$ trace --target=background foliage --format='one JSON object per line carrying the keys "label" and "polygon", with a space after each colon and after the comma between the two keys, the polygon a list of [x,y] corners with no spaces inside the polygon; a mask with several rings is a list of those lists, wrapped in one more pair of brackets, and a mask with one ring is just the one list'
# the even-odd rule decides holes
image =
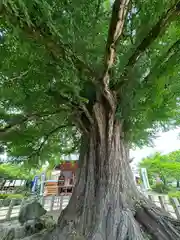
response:
{"label": "background foliage", "polygon": [[[144,167],[147,169],[148,177],[149,177],[152,188],[153,189],[159,192],[165,192],[170,191],[172,188],[173,190],[172,183],[175,182],[174,190],[176,188],[180,189],[180,150],[178,150],[165,155],[161,154],[157,152],[157,153],[142,160],[141,164],[140,162],[140,167]],[[161,183],[156,180],[157,178],[161,178]]]}
{"label": "background foliage", "polygon": [[11,180],[9,179],[15,180],[17,179],[22,180],[26,180],[30,179],[31,181],[32,177],[32,174],[31,174],[29,169],[25,168],[23,167],[25,166],[21,166],[16,164],[12,164],[6,163],[8,164],[0,164],[0,178],[6,179]]}

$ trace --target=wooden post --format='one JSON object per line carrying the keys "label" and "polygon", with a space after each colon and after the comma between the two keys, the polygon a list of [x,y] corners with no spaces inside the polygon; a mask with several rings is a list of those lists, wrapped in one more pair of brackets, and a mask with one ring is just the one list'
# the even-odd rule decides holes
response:
{"label": "wooden post", "polygon": [[44,196],[42,196],[40,200],[40,202],[42,206],[43,207],[44,207],[45,201]]}
{"label": "wooden post", "polygon": [[61,197],[59,194],[58,199],[58,208],[60,207],[60,203],[61,199],[60,201]]}
{"label": "wooden post", "polygon": [[0,207],[4,206],[3,205],[3,199],[0,199]]}
{"label": "wooden post", "polygon": [[51,200],[50,211],[54,210],[53,209],[54,204],[55,196],[53,195]]}
{"label": "wooden post", "polygon": [[163,196],[158,196],[158,198],[162,208],[166,211],[168,210],[166,205],[165,202],[165,197]]}
{"label": "wooden post", "polygon": [[21,210],[24,204],[25,200],[24,197],[21,202],[20,209]]}
{"label": "wooden post", "polygon": [[6,216],[6,220],[9,221],[10,221],[11,217],[12,210],[14,205],[15,199],[12,199],[9,206]]}
{"label": "wooden post", "polygon": [[170,198],[170,200],[175,211],[175,213],[177,217],[177,219],[180,219],[180,204],[177,198]]}
{"label": "wooden post", "polygon": [[148,195],[148,197],[153,203],[154,201],[154,199],[152,195]]}
{"label": "wooden post", "polygon": [[[57,209],[58,201],[58,196],[55,196],[54,205]],[[56,204],[55,205],[55,203],[56,203]]]}
{"label": "wooden post", "polygon": [[60,198],[60,203],[59,210],[62,211],[63,201],[63,195],[61,195]]}
{"label": "wooden post", "polygon": [[44,208],[44,203],[45,201],[44,196],[40,196],[39,200],[38,201]]}

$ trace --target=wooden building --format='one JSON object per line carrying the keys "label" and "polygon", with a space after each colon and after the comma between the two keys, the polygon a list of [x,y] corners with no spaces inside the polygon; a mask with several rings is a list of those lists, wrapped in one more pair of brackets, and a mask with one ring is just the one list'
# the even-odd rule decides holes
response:
{"label": "wooden building", "polygon": [[[72,194],[74,186],[75,186],[76,178],[76,174],[78,166],[78,161],[76,160],[71,161],[67,160],[65,160],[65,161],[54,168],[51,175],[47,181],[45,183],[45,195],[62,195],[60,194],[67,195]],[[138,169],[134,169],[132,166],[133,176],[134,174],[134,179],[137,185],[141,184],[140,183],[140,176],[138,172]],[[73,159],[78,159],[78,156],[74,155]],[[71,159],[73,158],[68,158]]]}
{"label": "wooden building", "polygon": [[47,180],[45,183],[45,195],[61,195],[61,194],[65,195],[72,194],[73,189],[75,184],[76,178],[76,171],[78,167],[77,161],[64,161],[64,162],[55,167],[50,178],[50,180]]}

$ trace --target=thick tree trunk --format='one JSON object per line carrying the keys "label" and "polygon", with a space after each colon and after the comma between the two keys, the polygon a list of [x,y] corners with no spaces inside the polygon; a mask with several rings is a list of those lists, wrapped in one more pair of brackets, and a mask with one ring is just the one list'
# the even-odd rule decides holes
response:
{"label": "thick tree trunk", "polygon": [[[82,237],[73,239],[106,240],[136,240],[147,239],[144,234],[145,231],[152,235],[153,239],[162,240],[171,239],[175,240],[180,236],[178,232],[174,232],[174,238],[164,238],[167,236],[161,234],[164,230],[160,223],[156,223],[159,216],[166,216],[166,214],[159,210],[144,197],[137,189],[129,164],[129,148],[124,139],[121,122],[115,120],[115,114],[104,107],[100,104],[95,104],[92,116],[93,124],[86,128],[88,131],[82,136],[82,144],[80,154],[78,179],[73,194],[67,207],[62,213],[59,219],[57,229],[47,235],[44,239],[51,239],[58,240],[69,239],[68,231]],[[157,220],[152,213],[147,210],[151,208],[157,210]],[[154,233],[149,223],[154,225],[156,232]],[[145,222],[141,221],[144,217]],[[162,225],[164,224],[162,220]]]}
{"label": "thick tree trunk", "polygon": [[99,139],[96,132],[91,132],[91,138],[83,137],[82,150],[80,158],[80,168],[79,179],[71,199],[69,205],[62,215],[59,221],[60,226],[63,227],[70,221],[72,221],[76,230],[77,230],[79,234],[93,239],[93,236],[98,234],[102,235],[103,239],[117,239],[117,234],[121,235],[122,233],[120,223],[121,219],[120,212],[128,219],[128,215],[132,215],[129,209],[133,210],[135,203],[139,196],[138,192],[136,188],[130,168],[128,164],[128,149],[120,138],[120,125],[115,123],[113,131],[113,140],[110,147],[105,139]]}

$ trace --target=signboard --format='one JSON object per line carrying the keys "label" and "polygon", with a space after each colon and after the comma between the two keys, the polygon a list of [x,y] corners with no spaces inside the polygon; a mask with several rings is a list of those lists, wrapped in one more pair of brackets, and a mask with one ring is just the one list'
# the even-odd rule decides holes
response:
{"label": "signboard", "polygon": [[143,186],[145,190],[149,190],[150,188],[149,181],[146,168],[141,168],[141,174],[142,178]]}
{"label": "signboard", "polygon": [[35,176],[33,181],[32,192],[35,193],[36,192],[36,188],[38,183],[38,176]]}

